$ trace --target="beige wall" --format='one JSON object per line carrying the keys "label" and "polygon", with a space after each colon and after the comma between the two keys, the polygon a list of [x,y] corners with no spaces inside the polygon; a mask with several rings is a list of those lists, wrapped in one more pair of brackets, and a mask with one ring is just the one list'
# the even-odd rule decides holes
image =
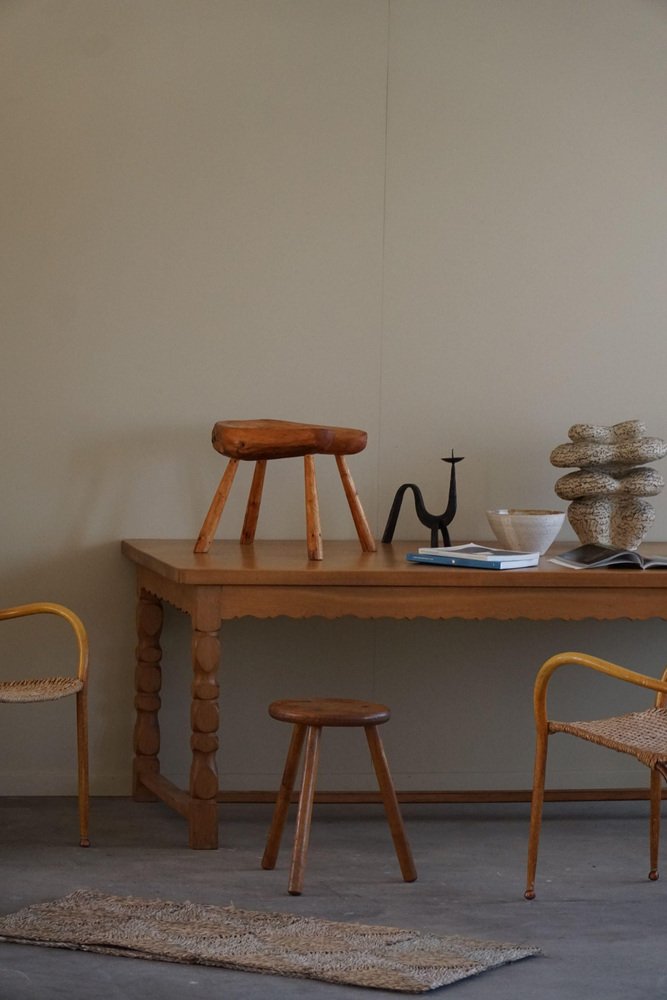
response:
{"label": "beige wall", "polygon": [[[549,454],[573,422],[644,418],[652,434],[667,436],[663,377],[667,364],[667,140],[663,122],[667,88],[667,4],[653,0],[61,0],[24,0],[0,5],[0,75],[3,111],[2,479],[0,605],[50,598],[74,606],[89,626],[92,648],[91,730],[94,792],[125,795],[129,788],[132,718],[133,574],[118,552],[122,537],[194,537],[222,468],[208,438],[216,419],[267,416],[364,426],[370,443],[352,469],[375,532],[381,533],[395,487],[417,480],[434,508],[443,503],[448,472],[439,459],[453,448],[463,456],[455,534],[461,540],[486,536],[485,508],[503,505],[556,505]],[[275,783],[286,734],[265,716],[271,697],[334,691],[388,700],[395,714],[386,736],[398,785],[405,787],[527,787],[532,767],[531,681],[539,661],[558,649],[580,647],[657,672],[664,662],[664,624],[240,622],[224,629],[222,785],[265,788]],[[72,790],[72,731],[67,706],[2,710],[0,794],[62,792]],[[173,612],[167,623],[163,760],[170,775],[184,782],[187,772],[187,625]],[[553,784],[635,783],[644,777],[621,757],[565,746],[553,754]],[[301,490],[286,462],[268,482],[263,535],[301,536]],[[323,764],[328,785],[364,786],[370,781],[361,748],[332,740]],[[2,628],[2,653],[64,651],[54,625]],[[322,464],[320,485],[325,536],[346,537],[350,528],[337,483]],[[561,707],[576,710],[601,684],[564,680]],[[653,539],[667,538],[667,494],[657,500]],[[221,532],[234,538],[241,518],[240,498],[226,511]],[[419,525],[406,512],[398,533],[415,538]],[[618,707],[618,692],[605,690],[605,709]]]}

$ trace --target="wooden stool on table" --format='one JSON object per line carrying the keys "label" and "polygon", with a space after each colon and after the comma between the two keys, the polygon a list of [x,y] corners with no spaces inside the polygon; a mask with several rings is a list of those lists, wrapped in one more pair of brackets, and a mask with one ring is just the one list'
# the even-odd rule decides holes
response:
{"label": "wooden stool on table", "polygon": [[417,874],[408,842],[378,728],[390,718],[390,709],[384,705],[355,700],[331,699],[285,700],[273,702],[269,707],[269,713],[273,718],[293,725],[292,736],[262,862],[263,869],[273,869],[275,866],[304,741],[306,745],[303,774],[298,806],[295,838],[288,887],[290,895],[298,895],[302,892],[319,757],[321,731],[323,727],[363,727],[365,732],[403,879],[408,882],[416,880]]}
{"label": "wooden stool on table", "polygon": [[305,497],[308,559],[321,561],[323,554],[314,458],[315,454],[334,455],[362,550],[373,552],[376,547],[344,456],[361,452],[366,447],[367,437],[365,430],[263,419],[243,421],[220,421],[213,426],[212,446],[229,460],[194,547],[196,553],[208,552],[232,485],[240,460],[252,460],[256,463],[240,540],[241,544],[253,543],[258,518],[267,460],[303,456],[305,472]]}

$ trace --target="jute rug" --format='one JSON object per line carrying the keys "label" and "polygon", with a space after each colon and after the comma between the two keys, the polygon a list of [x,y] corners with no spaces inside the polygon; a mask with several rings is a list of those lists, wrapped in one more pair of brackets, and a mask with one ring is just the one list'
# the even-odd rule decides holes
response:
{"label": "jute rug", "polygon": [[538,953],[540,949],[452,936],[440,937],[412,930],[329,921],[290,914],[250,911],[229,907],[112,896],[89,890],[79,890],[54,901],[32,905],[0,919],[0,940],[125,956],[307,978],[336,983],[412,993],[425,992]]}

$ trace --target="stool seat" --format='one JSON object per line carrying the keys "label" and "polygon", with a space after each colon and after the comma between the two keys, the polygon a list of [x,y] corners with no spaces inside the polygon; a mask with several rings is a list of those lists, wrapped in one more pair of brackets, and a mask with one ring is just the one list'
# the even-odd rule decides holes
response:
{"label": "stool seat", "polygon": [[327,698],[325,699],[283,700],[273,702],[269,707],[269,713],[275,720],[296,724],[302,724],[312,726],[353,727],[384,724],[390,717],[390,710],[386,705],[351,699]]}
{"label": "stool seat", "polygon": [[404,881],[414,881],[417,876],[378,728],[390,718],[390,709],[385,705],[352,699],[324,698],[319,699],[285,700],[273,701],[269,707],[269,714],[276,720],[291,723],[293,727],[291,740],[262,861],[262,868],[271,869],[275,867],[304,743],[305,753],[288,890],[291,895],[299,895],[302,891],[319,759],[321,729],[325,727],[363,727],[381,794],[394,846]]}
{"label": "stool seat", "polygon": [[194,547],[194,553],[207,553],[229,495],[240,461],[255,461],[255,467],[240,538],[240,544],[253,544],[256,530],[267,462],[274,459],[303,457],[304,466],[307,552],[309,560],[322,560],[323,553],[314,455],[333,455],[360,543],[363,552],[376,552],[375,542],[346,462],[346,456],[363,451],[367,442],[367,433],[360,429],[279,420],[259,419],[219,421],[213,426],[212,441],[214,449],[227,458],[228,462],[203,523]]}
{"label": "stool seat", "polygon": [[266,460],[291,457],[302,457],[309,454],[324,454],[345,455],[356,454],[365,448],[368,434],[363,430],[341,427],[301,423],[281,420],[259,419],[243,421],[219,421],[213,427],[212,438],[213,448],[226,457],[241,460]]}

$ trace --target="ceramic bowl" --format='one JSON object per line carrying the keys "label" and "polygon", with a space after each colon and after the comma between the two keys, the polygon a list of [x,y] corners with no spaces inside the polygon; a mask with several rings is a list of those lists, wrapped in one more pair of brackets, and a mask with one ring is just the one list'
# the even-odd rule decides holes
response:
{"label": "ceramic bowl", "polygon": [[489,523],[500,545],[508,549],[534,551],[544,554],[552,544],[562,527],[566,513],[552,510],[534,509],[510,509],[490,510],[486,512]]}

